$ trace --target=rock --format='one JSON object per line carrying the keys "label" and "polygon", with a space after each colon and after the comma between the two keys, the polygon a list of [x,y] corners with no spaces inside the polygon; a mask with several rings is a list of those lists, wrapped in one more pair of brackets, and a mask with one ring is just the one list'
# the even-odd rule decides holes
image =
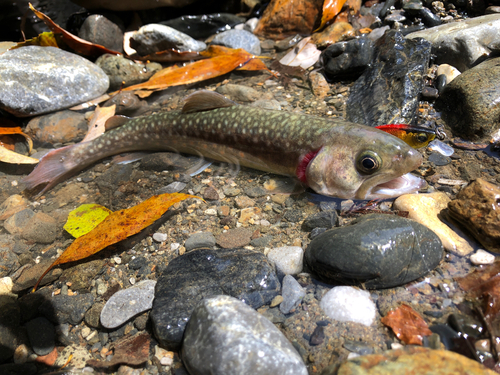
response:
{"label": "rock", "polygon": [[313,34],[311,39],[315,43],[317,47],[322,48],[326,47],[330,45],[346,39],[350,37],[354,37],[355,33],[354,29],[349,22],[339,21],[341,22],[336,22],[326,27],[323,31],[319,32]]}
{"label": "rock", "polygon": [[[351,89],[346,109],[347,119],[350,121],[371,126],[396,123],[411,124],[415,118],[418,107],[418,98],[423,86],[423,78],[427,71],[430,57],[431,46],[427,41],[420,39],[411,40],[404,38],[402,34],[391,29],[375,42],[374,60],[369,68],[367,68]],[[381,91],[385,95],[379,95]]]}
{"label": "rock", "polygon": [[323,296],[320,302],[320,306],[321,308],[329,318],[344,322],[348,321],[362,324],[366,326],[369,326],[375,321],[376,309],[375,303],[371,300],[369,292],[347,286],[339,286],[333,288]]}
{"label": "rock", "polygon": [[330,86],[327,81],[323,74],[320,73],[315,71],[311,71],[309,75],[309,80],[313,94],[317,97],[321,99],[325,98],[330,90]]}
{"label": "rock", "polygon": [[38,212],[27,220],[26,224],[22,230],[21,237],[26,240],[44,244],[48,244],[54,242],[57,237],[58,233],[58,228],[56,220],[53,217],[42,212]]}
{"label": "rock", "polygon": [[65,269],[61,277],[62,282],[71,282],[71,290],[76,291],[89,288],[93,279],[100,273],[105,264],[106,261],[99,259],[88,262],[82,263],[70,268]]}
{"label": "rock", "polygon": [[8,197],[0,206],[0,222],[7,219],[16,213],[23,210],[27,208],[29,201],[20,195],[15,194]]}
{"label": "rock", "polygon": [[263,36],[272,39],[282,39],[289,36],[295,36],[296,34],[307,35],[311,35],[317,19],[322,9],[322,1],[318,0],[302,0],[298,2],[293,2],[285,0],[272,0],[269,5],[265,10],[257,26],[254,31],[255,35]]}
{"label": "rock", "polygon": [[401,374],[422,373],[430,373],[438,375],[455,375],[461,373],[465,373],[477,375],[492,375],[497,374],[493,371],[488,369],[481,364],[460,354],[446,350],[432,350],[427,348],[415,346],[407,346],[400,349],[386,351],[381,354],[374,354],[356,357],[355,360],[348,360],[339,365],[330,366],[323,371],[322,375],[358,374],[357,373],[366,375],[385,374],[393,373],[392,369],[397,367],[397,372]]}
{"label": "rock", "polygon": [[135,62],[120,55],[103,54],[96,60],[95,64],[101,68],[109,77],[111,90],[116,90],[122,87],[126,87],[146,81],[155,73],[162,69],[161,64],[154,62],[142,63],[144,62]]}
{"label": "rock", "polygon": [[143,0],[139,1],[135,0],[126,0],[118,2],[113,0],[74,0],[75,3],[87,9],[100,9],[98,8],[108,9],[116,11],[141,10],[148,9],[153,9],[163,7],[183,7],[193,3],[196,0]]}
{"label": "rock", "polygon": [[161,172],[165,170],[188,169],[191,165],[190,160],[178,154],[165,152],[159,152],[146,156],[141,160],[140,164],[140,168],[143,170]]}
{"label": "rock", "polygon": [[354,221],[351,225],[329,230],[315,237],[308,246],[305,254],[306,262],[313,271],[326,280],[357,285],[362,282],[367,289],[385,288],[403,285],[426,274],[435,268],[440,262],[443,256],[443,249],[440,239],[429,229],[415,221],[399,217],[379,214],[363,215]]}
{"label": "rock", "polygon": [[252,54],[257,56],[261,54],[260,40],[253,34],[245,30],[240,30],[232,29],[216,34],[214,38],[212,39],[211,44],[217,45],[221,45],[227,47],[236,49],[241,48]]}
{"label": "rock", "polygon": [[85,323],[90,327],[95,328],[99,328],[100,326],[100,317],[102,310],[104,307],[104,303],[96,303],[85,313],[84,318]]}
{"label": "rock", "polygon": [[[45,271],[54,261],[50,259],[46,259],[38,264],[34,264],[22,270],[21,274],[18,278],[14,280],[14,284],[13,291],[16,293],[26,289],[34,286],[37,281]],[[61,268],[55,268],[48,272],[43,278],[40,283],[40,287],[47,284],[58,279],[62,272]]]}
{"label": "rock", "polygon": [[256,202],[252,199],[246,196],[239,196],[235,198],[235,201],[236,207],[241,209],[255,206]]}
{"label": "rock", "polygon": [[448,64],[440,64],[436,72],[436,76],[438,77],[443,74],[446,78],[445,84],[448,84],[461,74],[459,70],[452,66]]}
{"label": "rock", "polygon": [[9,277],[4,277],[0,278],[0,296],[3,295],[11,295],[12,293],[13,286],[13,282],[11,278]]}
{"label": "rock", "polygon": [[39,308],[39,312],[52,322],[55,324],[69,323],[73,325],[77,325],[83,320],[85,312],[91,307],[94,301],[94,297],[90,294],[82,294],[74,296],[58,295],[52,297],[52,299],[44,301]]}
{"label": "rock", "polygon": [[195,307],[202,298],[224,294],[232,296],[244,301],[254,308],[258,308],[263,305],[268,303],[280,292],[280,284],[274,270],[274,265],[261,253],[255,251],[242,249],[221,250],[193,250],[171,261],[159,279],[156,287],[153,308],[150,314],[154,332],[160,344],[167,349],[173,349],[179,347],[186,324]]}
{"label": "rock", "polygon": [[33,351],[38,355],[43,356],[48,354],[52,352],[55,347],[55,328],[46,318],[42,317],[38,317],[26,323],[26,328],[27,332]]}
{"label": "rock", "polygon": [[129,91],[122,91],[111,98],[104,103],[102,107],[106,107],[116,105],[116,109],[115,111],[116,115],[122,115],[130,117],[136,117],[145,113],[148,109],[148,105],[146,101],[140,99],[133,93]]}
{"label": "rock", "polygon": [[60,354],[54,366],[54,367],[59,368],[63,366],[71,359],[71,367],[78,369],[82,369],[86,366],[86,362],[92,358],[91,353],[83,346],[78,346],[66,346]]}
{"label": "rock", "polygon": [[4,223],[4,228],[11,234],[16,235],[20,235],[30,219],[35,215],[34,211],[28,208],[17,212],[7,219]]}
{"label": "rock", "polygon": [[444,249],[460,256],[467,255],[473,251],[472,244],[461,235],[440,220],[442,210],[447,208],[450,199],[445,193],[439,192],[427,194],[409,194],[403,195],[396,199],[393,205],[393,209],[409,212],[408,218],[417,221],[433,231],[440,239],[443,245]]}
{"label": "rock", "polygon": [[499,187],[481,179],[477,179],[459,192],[454,200],[448,203],[448,212],[451,217],[459,222],[488,250],[496,253],[500,253],[500,215],[498,211],[500,210],[500,189]]}
{"label": "rock", "polygon": [[206,44],[198,41],[185,34],[178,31],[170,27],[160,24],[150,24],[141,27],[132,37],[130,41],[131,47],[135,49],[140,56],[145,56],[170,49],[175,49],[181,52],[188,51],[201,51],[206,49]]}
{"label": "rock", "polygon": [[132,318],[137,315],[152,308],[152,305],[154,297],[154,289],[156,285],[156,281],[152,280],[144,280],[127,289],[118,291],[108,300],[101,313],[100,320],[102,325],[106,328],[110,329],[118,327]]}
{"label": "rock", "polygon": [[203,198],[206,200],[213,200],[215,201],[220,199],[220,197],[218,191],[212,186],[208,186],[203,193]]}
{"label": "rock", "polygon": [[311,231],[315,228],[325,228],[329,229],[337,225],[338,225],[339,219],[337,212],[334,210],[326,210],[328,211],[323,211],[309,216],[305,219],[302,225],[302,229],[305,231]]}
{"label": "rock", "polygon": [[169,236],[165,233],[155,232],[152,237],[155,242],[160,243],[165,242]]}
{"label": "rock", "polygon": [[494,263],[495,259],[494,255],[484,250],[480,249],[475,252],[475,253],[471,255],[470,259],[472,264],[477,265],[481,265],[490,264]]}
{"label": "rock", "polygon": [[283,314],[288,314],[297,307],[299,306],[303,298],[306,294],[305,290],[301,286],[295,279],[292,275],[286,275],[283,279],[282,294],[283,300],[279,306],[280,310]]}
{"label": "rock", "polygon": [[7,276],[14,272],[20,267],[18,256],[11,251],[7,248],[2,247],[0,250],[0,278]]}
{"label": "rock", "polygon": [[303,267],[303,257],[304,251],[301,247],[295,246],[285,246],[271,249],[267,255],[268,259],[272,261],[276,266],[279,271],[286,275],[296,275],[302,271]]}
{"label": "rock", "polygon": [[263,95],[264,94],[250,87],[241,85],[233,84],[227,84],[218,87],[215,91],[229,98],[238,102],[254,102],[257,100],[262,98]]}
{"label": "rock", "polygon": [[450,83],[446,85],[435,106],[442,111],[442,116],[448,126],[449,125],[455,134],[470,140],[478,140],[489,135],[495,130],[499,128],[500,107],[492,104],[496,102],[500,96],[500,58],[495,58],[486,61],[464,72],[457,77]]}
{"label": "rock", "polygon": [[216,296],[218,297],[204,299],[195,309],[188,324],[182,347],[182,359],[189,373],[194,374],[275,374],[306,375],[308,372],[300,356],[292,345],[278,329],[268,320],[241,301],[227,296]]}
{"label": "rock", "polygon": [[94,14],[87,17],[83,23],[79,31],[78,36],[83,39],[96,44],[101,45],[113,51],[122,52],[123,50],[123,33],[120,27],[102,15],[98,14]]}
{"label": "rock", "polygon": [[159,22],[162,24],[171,27],[196,39],[205,39],[213,35],[231,28],[234,26],[245,22],[245,18],[228,13],[213,13],[215,14],[192,15],[180,17],[166,21]]}
{"label": "rock", "polygon": [[447,165],[451,163],[451,158],[445,156],[438,152],[434,152],[434,151],[429,155],[428,160],[431,162],[436,166],[443,166]]}
{"label": "rock", "polygon": [[321,57],[324,64],[324,69],[327,76],[331,79],[341,76],[350,75],[360,75],[372,61],[374,49],[373,43],[368,37],[362,37],[345,42],[341,42],[330,45],[323,51]]}
{"label": "rock", "polygon": [[251,240],[251,238],[253,231],[247,228],[237,228],[235,229],[231,229],[226,232],[220,234],[216,239],[217,244],[222,247],[227,249],[245,246],[249,244]]}
{"label": "rock", "polygon": [[434,63],[439,64],[445,63],[456,67],[459,71],[463,72],[475,65],[486,56],[490,55],[491,50],[488,48],[488,44],[495,40],[494,36],[500,31],[500,14],[493,14],[468,19],[460,22],[453,22],[408,34],[406,38],[411,39],[420,38],[424,38],[432,44],[432,54],[436,56]]}
{"label": "rock", "polygon": [[64,109],[97,97],[105,93],[109,85],[109,79],[101,69],[87,60],[79,56],[54,47],[25,46],[21,48],[10,50],[0,56],[0,107],[16,116],[25,117]]}
{"label": "rock", "polygon": [[191,235],[186,241],[184,245],[187,251],[190,251],[195,249],[204,248],[213,248],[216,244],[215,238],[211,232],[203,232],[201,233],[196,233]]}
{"label": "rock", "polygon": [[88,125],[86,120],[84,114],[69,110],[66,110],[33,118],[28,124],[25,131],[29,135],[39,142],[52,145],[58,143],[78,142],[81,141],[88,131]]}

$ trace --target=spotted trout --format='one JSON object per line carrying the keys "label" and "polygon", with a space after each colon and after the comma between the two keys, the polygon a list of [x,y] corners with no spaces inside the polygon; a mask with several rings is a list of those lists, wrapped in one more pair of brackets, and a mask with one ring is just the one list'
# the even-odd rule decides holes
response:
{"label": "spotted trout", "polygon": [[133,119],[93,140],[53,150],[43,157],[37,168],[23,180],[27,190],[42,193],[64,180],[101,159],[124,152],[165,150],[201,155],[214,160],[234,163],[247,167],[282,175],[293,176],[306,186],[323,195],[348,199],[373,199],[394,197],[417,190],[424,185],[423,180],[408,173],[418,167],[422,161],[420,153],[392,135],[377,129],[337,119],[328,119],[295,113],[267,110],[237,104],[221,95],[211,91],[198,91],[187,97],[182,111],[165,112]]}

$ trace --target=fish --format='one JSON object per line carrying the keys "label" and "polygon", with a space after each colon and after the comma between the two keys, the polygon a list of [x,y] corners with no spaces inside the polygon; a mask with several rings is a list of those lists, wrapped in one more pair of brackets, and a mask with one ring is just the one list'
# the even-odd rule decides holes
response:
{"label": "fish", "polygon": [[181,111],[168,111],[131,119],[119,127],[111,126],[111,130],[93,140],[64,147],[51,151],[43,157],[37,166],[23,181],[28,192],[39,191],[39,195],[103,158],[130,151],[171,151],[198,155],[219,161],[228,162],[263,171],[293,177],[305,186],[322,195],[347,199],[377,199],[390,198],[416,191],[425,186],[425,181],[409,173],[423,163],[421,154],[396,137],[377,129],[339,119],[328,119],[303,114],[269,110],[238,104],[215,92],[202,90],[188,96]]}
{"label": "fish", "polygon": [[384,125],[376,126],[376,128],[382,130],[395,136],[401,139],[410,146],[414,148],[419,148],[426,147],[432,141],[437,137],[441,139],[438,132],[434,129],[426,128],[418,126],[414,126],[405,124],[390,124]]}

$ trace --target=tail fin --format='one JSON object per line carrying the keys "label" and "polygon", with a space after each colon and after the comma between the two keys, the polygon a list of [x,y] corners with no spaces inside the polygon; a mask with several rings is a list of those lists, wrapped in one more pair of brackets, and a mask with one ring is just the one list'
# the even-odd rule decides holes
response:
{"label": "tail fin", "polygon": [[74,157],[75,153],[74,150],[83,144],[78,144],[67,146],[57,149],[51,151],[44,156],[36,167],[22,182],[25,186],[25,190],[30,194],[36,195],[40,195],[84,168],[92,163],[93,161],[82,163],[82,161]]}

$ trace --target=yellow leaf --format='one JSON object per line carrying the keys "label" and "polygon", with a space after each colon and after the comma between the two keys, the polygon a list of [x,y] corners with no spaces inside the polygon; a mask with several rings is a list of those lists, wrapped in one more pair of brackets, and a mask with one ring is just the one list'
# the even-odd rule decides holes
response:
{"label": "yellow leaf", "polygon": [[38,159],[33,158],[19,154],[13,151],[11,151],[2,146],[0,146],[0,161],[12,164],[34,164],[38,163]]}
{"label": "yellow leaf", "polygon": [[97,204],[84,204],[69,213],[67,221],[63,228],[69,233],[76,238],[83,236],[92,230],[108,216],[112,211],[105,207]]}

